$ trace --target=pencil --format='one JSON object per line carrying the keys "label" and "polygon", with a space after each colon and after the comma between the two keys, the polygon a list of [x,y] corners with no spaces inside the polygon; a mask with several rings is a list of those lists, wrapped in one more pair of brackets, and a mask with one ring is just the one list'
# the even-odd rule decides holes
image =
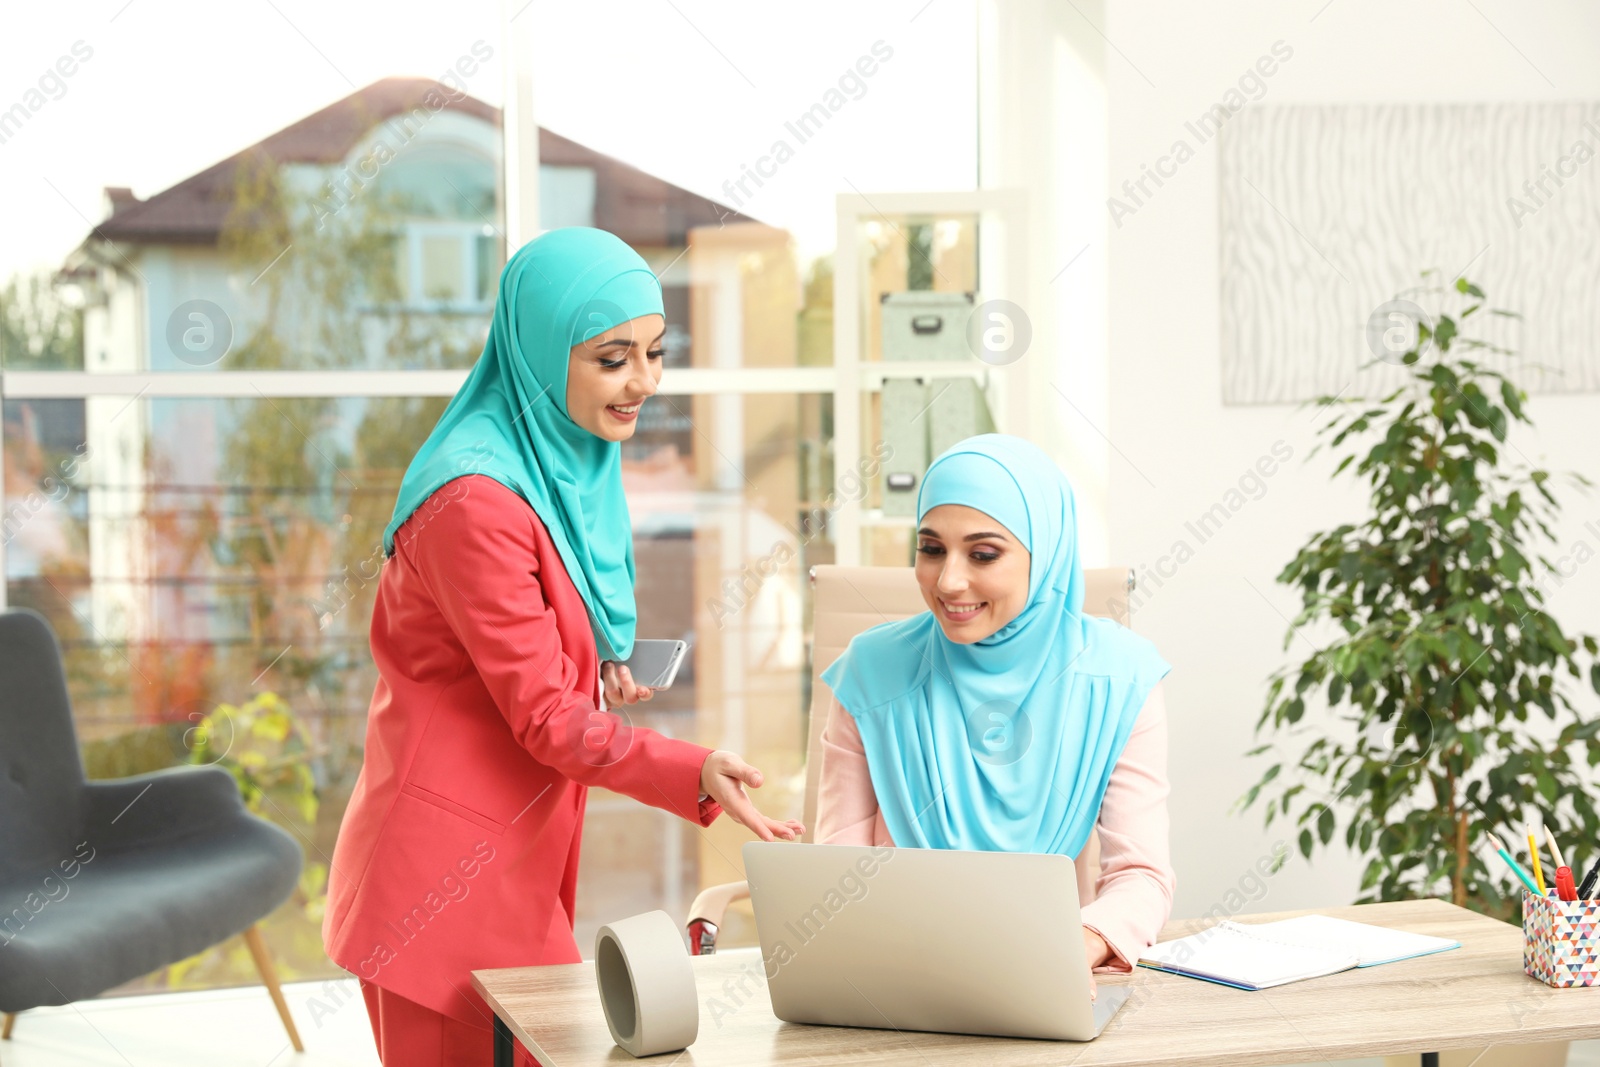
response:
{"label": "pencil", "polygon": [[1568,866],[1563,856],[1553,835],[1546,825],[1541,824],[1541,828],[1545,835],[1546,840],[1556,864],[1557,868]]}
{"label": "pencil", "polygon": [[1543,878],[1538,846],[1530,823],[1526,828],[1534,880],[1537,884],[1540,895],[1546,895],[1546,885]]}
{"label": "pencil", "polygon": [[1529,892],[1544,895],[1535,885],[1524,869],[1515,860],[1506,848],[1492,832],[1486,832],[1487,837],[1502,859],[1511,869],[1515,876],[1522,882]]}

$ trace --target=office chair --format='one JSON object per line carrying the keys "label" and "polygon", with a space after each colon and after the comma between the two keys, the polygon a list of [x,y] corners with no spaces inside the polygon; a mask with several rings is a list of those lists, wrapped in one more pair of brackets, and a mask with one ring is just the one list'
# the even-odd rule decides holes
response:
{"label": "office chair", "polygon": [[[832,702],[832,693],[819,675],[843,652],[854,635],[879,623],[901,619],[927,610],[911,567],[849,567],[821,565],[812,568],[810,577],[814,592],[812,694],[807,749],[802,841],[813,841],[821,763],[821,737]],[[718,932],[730,904],[748,897],[748,882],[739,881],[708,887],[699,894],[691,906],[687,922],[691,954],[713,954]],[[1128,625],[1133,576],[1129,568],[1115,567],[1086,570],[1084,612]],[[1094,832],[1075,862],[1080,902],[1092,901],[1099,868],[1099,833]]]}
{"label": "office chair", "polygon": [[30,610],[0,612],[0,1013],[5,1013],[0,1038],[10,1038],[17,1012],[86,999],[242,933],[296,1052],[303,1048],[256,923],[288,898],[300,877],[302,852],[289,833],[246,812],[233,776],[220,767],[181,767],[115,780],[87,781],[79,753],[59,647],[47,621]]}

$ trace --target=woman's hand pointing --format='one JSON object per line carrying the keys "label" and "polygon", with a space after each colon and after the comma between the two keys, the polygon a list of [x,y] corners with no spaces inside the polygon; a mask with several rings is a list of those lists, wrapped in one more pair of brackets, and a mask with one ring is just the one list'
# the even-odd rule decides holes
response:
{"label": "woman's hand pointing", "polygon": [[796,840],[804,833],[804,826],[798,821],[772,819],[761,814],[745,792],[745,786],[758,789],[765,780],[761,772],[743,761],[739,755],[725,750],[716,750],[709,755],[703,764],[701,776],[701,790],[718,803],[734,821],[748,828],[765,842],[777,838]]}

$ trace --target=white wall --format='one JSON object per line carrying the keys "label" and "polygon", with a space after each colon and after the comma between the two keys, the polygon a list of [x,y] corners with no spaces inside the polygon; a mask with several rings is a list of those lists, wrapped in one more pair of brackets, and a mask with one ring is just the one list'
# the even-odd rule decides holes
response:
{"label": "white wall", "polygon": [[[1147,577],[1136,623],[1175,665],[1168,682],[1172,721],[1173,843],[1180,884],[1174,915],[1198,915],[1218,904],[1280,833],[1263,829],[1260,807],[1232,817],[1227,809],[1265,764],[1245,759],[1270,673],[1288,660],[1281,641],[1297,600],[1272,579],[1310,532],[1363,516],[1364,498],[1354,486],[1334,487],[1322,458],[1307,466],[1314,420],[1292,407],[1222,407],[1220,400],[1217,157],[1215,140],[1206,144],[1109,237],[1110,438],[1117,448],[1110,471],[1109,532],[1112,559],[1150,567],[1182,537],[1196,551],[1158,587]],[[1263,104],[1600,99],[1600,9],[1579,3],[1478,1],[1262,0],[1105,0],[1111,190],[1169,151],[1187,121],[1202,114],[1281,38],[1294,52],[1267,81]],[[1538,434],[1514,439],[1535,462],[1600,478],[1600,395],[1533,398]],[[1348,903],[1356,894],[1360,867],[1352,860],[1319,856],[1311,866],[1297,856],[1250,910]],[[1206,511],[1280,440],[1295,454],[1213,537],[1202,543],[1183,525]],[[1569,631],[1600,632],[1600,565],[1589,565],[1552,590],[1550,610]],[[1562,553],[1583,539],[1600,550],[1600,497],[1567,493]],[[1441,269],[1458,270],[1477,249],[1457,254],[1450,233],[1440,233]],[[1591,690],[1579,700],[1590,714],[1600,709]]]}
{"label": "white wall", "polygon": [[1058,460],[1075,487],[1081,550],[1086,567],[1107,565],[1107,493],[1113,453],[1100,429],[1107,422],[1106,284],[1106,150],[1105,46],[1093,25],[1104,20],[1102,0],[1078,0],[1070,7],[1055,0],[983,0],[978,5],[979,181],[983,188],[1023,191],[1027,202],[1028,282],[1011,290],[1030,319],[1034,342],[1015,369],[1024,373],[1028,436]]}

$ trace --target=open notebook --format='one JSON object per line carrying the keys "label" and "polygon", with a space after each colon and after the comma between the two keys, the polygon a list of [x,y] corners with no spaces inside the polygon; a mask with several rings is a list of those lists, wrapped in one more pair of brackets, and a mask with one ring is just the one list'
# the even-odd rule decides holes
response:
{"label": "open notebook", "polygon": [[1250,990],[1257,990],[1354,968],[1379,965],[1459,947],[1460,942],[1319,915],[1308,915],[1269,923],[1247,924],[1225,921],[1194,935],[1154,945],[1139,958],[1140,965]]}

